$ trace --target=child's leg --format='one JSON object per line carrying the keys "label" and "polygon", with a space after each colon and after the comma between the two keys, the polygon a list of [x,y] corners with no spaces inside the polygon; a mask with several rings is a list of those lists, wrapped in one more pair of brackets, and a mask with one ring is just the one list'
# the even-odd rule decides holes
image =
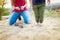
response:
{"label": "child's leg", "polygon": [[27,24],[31,23],[31,19],[30,15],[28,11],[23,11],[21,15],[22,15],[23,18],[25,23]]}
{"label": "child's leg", "polygon": [[9,19],[9,24],[11,25],[15,23],[20,14],[19,12],[13,12],[10,18]]}
{"label": "child's leg", "polygon": [[21,20],[21,16],[19,16],[18,18],[19,22]]}

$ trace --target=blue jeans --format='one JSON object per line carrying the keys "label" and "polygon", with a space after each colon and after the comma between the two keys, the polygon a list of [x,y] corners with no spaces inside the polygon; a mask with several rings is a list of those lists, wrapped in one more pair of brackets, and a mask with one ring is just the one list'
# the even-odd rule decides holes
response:
{"label": "blue jeans", "polygon": [[9,19],[9,23],[10,25],[14,24],[19,17],[20,16],[22,16],[24,21],[24,23],[28,24],[31,23],[31,18],[29,13],[26,9],[26,11],[20,12],[13,12],[10,18]]}

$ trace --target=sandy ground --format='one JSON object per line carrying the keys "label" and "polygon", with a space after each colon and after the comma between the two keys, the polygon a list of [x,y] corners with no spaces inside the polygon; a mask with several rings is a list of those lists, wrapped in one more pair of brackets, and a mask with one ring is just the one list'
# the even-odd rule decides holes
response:
{"label": "sandy ground", "polygon": [[[22,28],[16,27],[13,25],[12,26],[8,25],[8,20],[4,20],[0,21],[0,40],[60,40],[60,18],[58,17],[52,18],[54,17],[46,17],[45,19],[44,17],[44,21],[42,25],[42,26],[37,27],[39,26],[34,26],[34,24],[31,25],[31,24],[26,25],[28,26],[24,26],[24,28],[20,29]],[[33,27],[31,26],[33,25]]]}

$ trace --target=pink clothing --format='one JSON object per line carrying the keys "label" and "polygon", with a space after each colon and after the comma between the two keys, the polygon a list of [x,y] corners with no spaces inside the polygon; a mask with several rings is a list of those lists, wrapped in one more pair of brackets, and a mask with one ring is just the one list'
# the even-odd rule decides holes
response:
{"label": "pink clothing", "polygon": [[[15,6],[13,7],[18,7],[26,5],[25,4],[25,0],[15,0],[13,5]],[[19,10],[15,9],[12,11],[17,12],[21,12],[28,9],[25,7],[24,9],[25,10]]]}

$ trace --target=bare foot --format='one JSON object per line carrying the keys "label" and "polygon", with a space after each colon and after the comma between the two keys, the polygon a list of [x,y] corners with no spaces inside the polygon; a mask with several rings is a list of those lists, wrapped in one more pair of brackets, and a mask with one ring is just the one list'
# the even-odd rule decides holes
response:
{"label": "bare foot", "polygon": [[37,23],[35,26],[41,27],[42,25],[42,23]]}

